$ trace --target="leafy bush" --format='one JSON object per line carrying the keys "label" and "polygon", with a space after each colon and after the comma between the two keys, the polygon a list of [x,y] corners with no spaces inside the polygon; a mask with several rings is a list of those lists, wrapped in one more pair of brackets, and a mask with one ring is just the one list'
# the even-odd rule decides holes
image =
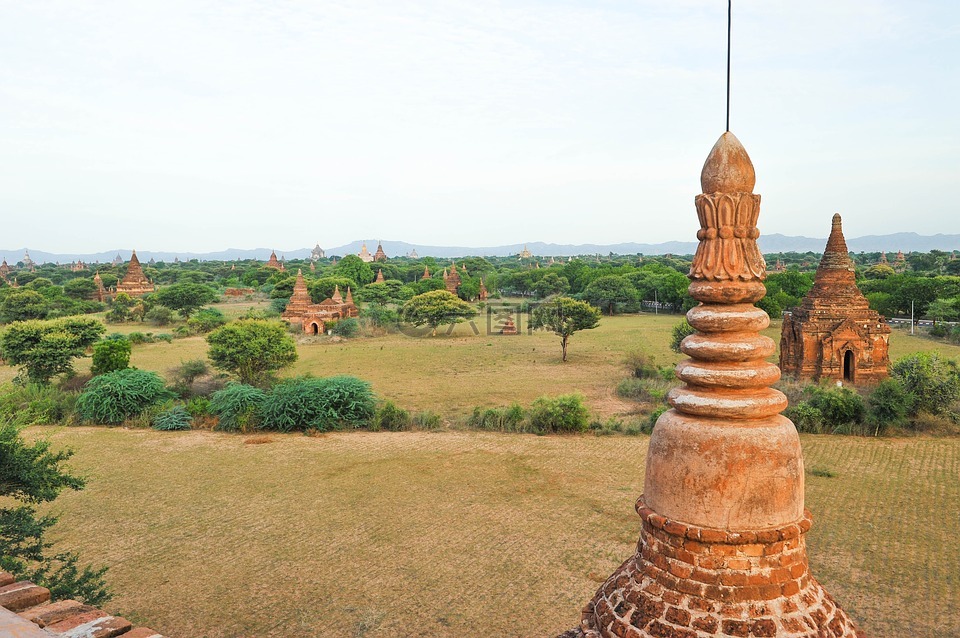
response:
{"label": "leafy bush", "polygon": [[153,338],[157,341],[162,341],[166,343],[172,343],[173,339],[174,339],[174,335],[167,333],[160,333]]}
{"label": "leafy bush", "polygon": [[186,408],[181,405],[176,405],[161,412],[154,417],[152,421],[152,425],[153,429],[164,431],[178,431],[191,429],[191,425],[193,418]]}
{"label": "leafy bush", "polygon": [[675,377],[668,381],[658,377],[641,379],[634,377],[625,378],[619,383],[616,389],[617,395],[623,398],[641,402],[659,403],[664,402],[669,391],[678,384]]}
{"label": "leafy bush", "polygon": [[413,414],[412,420],[414,427],[421,430],[434,430],[439,429],[442,425],[441,417],[437,414],[431,411],[424,411]]}
{"label": "leafy bush", "polygon": [[189,398],[194,394],[193,387],[194,382],[199,378],[209,373],[210,369],[206,361],[202,359],[183,361],[180,366],[170,371],[170,375],[172,379],[172,388],[180,397],[185,399]]}
{"label": "leafy bush", "polygon": [[807,402],[802,401],[788,407],[784,412],[784,416],[790,419],[794,424],[799,432],[812,433],[816,434],[823,433],[825,428],[824,417],[820,410],[814,407]]}
{"label": "leafy bush", "polygon": [[640,379],[651,378],[658,376],[658,370],[653,357],[642,351],[633,351],[628,353],[625,359],[626,364],[632,373],[633,377]]}
{"label": "leafy bush", "polygon": [[533,430],[539,432],[554,432],[558,433],[571,432],[581,432],[586,430],[589,422],[589,413],[583,402],[583,397],[578,394],[570,394],[553,397],[539,397],[533,403],[529,412],[529,421]]}
{"label": "leafy bush", "polygon": [[145,334],[138,331],[128,333],[127,338],[131,344],[138,345],[146,343],[152,343],[154,340],[152,334],[150,333]]}
{"label": "leafy bush", "polygon": [[127,368],[129,364],[132,346],[129,340],[121,335],[112,335],[111,337],[94,344],[91,371],[94,376]]}
{"label": "leafy bush", "polygon": [[910,409],[911,415],[921,411],[925,411],[935,415],[949,411],[960,398],[960,372],[956,361],[942,358],[938,353],[925,352],[908,355],[898,360],[892,368],[893,377],[899,380],[907,392],[916,399]]}
{"label": "leafy bush", "polygon": [[411,418],[409,412],[397,406],[392,401],[387,401],[378,407],[370,428],[375,431],[383,430],[392,431],[401,431],[409,429],[411,424]]}
{"label": "leafy bush", "polygon": [[259,410],[266,398],[266,393],[262,390],[253,386],[240,383],[230,383],[224,388],[214,393],[211,397],[209,405],[210,413],[219,417],[219,421],[216,429],[222,431],[239,431],[244,432],[254,429],[259,424]]}
{"label": "leafy bush", "polygon": [[156,305],[144,314],[145,320],[153,325],[160,326],[167,326],[175,320],[175,314],[173,310],[165,306],[160,305]]}
{"label": "leafy bush", "polygon": [[327,378],[302,377],[282,382],[275,386],[261,406],[261,428],[287,432],[297,430],[313,430],[324,431],[346,427],[361,427],[369,422],[375,413],[374,397],[369,384],[355,377],[340,375]]}
{"label": "leafy bush", "polygon": [[335,322],[332,326],[331,329],[334,335],[346,338],[350,338],[356,336],[359,331],[359,324],[356,318],[348,317]]}
{"label": "leafy bush", "polygon": [[525,413],[522,407],[516,403],[508,407],[488,408],[475,407],[472,413],[467,419],[467,426],[476,429],[506,432],[524,432],[528,431],[525,427]]}
{"label": "leafy bush", "polygon": [[695,333],[696,331],[688,322],[686,319],[684,319],[672,329],[670,347],[674,352],[679,353],[681,352],[680,346],[683,339],[690,335]]}
{"label": "leafy bush", "polygon": [[202,334],[208,333],[226,324],[228,320],[222,312],[214,308],[203,308],[187,321],[187,325],[192,332]]}
{"label": "leafy bush", "polygon": [[204,417],[210,414],[210,399],[202,396],[195,396],[188,401],[185,407],[190,416],[196,419]]}
{"label": "leafy bush", "polygon": [[865,414],[866,408],[863,398],[855,392],[845,387],[826,387],[810,386],[809,392],[811,396],[809,403],[812,407],[820,411],[826,425],[836,427],[841,425],[858,423],[862,422]]}
{"label": "leafy bush", "polygon": [[173,393],[166,389],[162,378],[157,373],[134,369],[125,369],[107,373],[93,378],[86,385],[76,404],[77,411],[82,421],[104,424],[119,424],[130,418],[138,416],[150,408],[173,398]]}
{"label": "leafy bush", "polygon": [[903,385],[897,378],[889,378],[879,383],[868,398],[868,420],[871,425],[875,425],[874,435],[877,436],[884,432],[890,427],[895,427],[907,424],[909,415],[915,402],[915,398]]}
{"label": "leafy bush", "polygon": [[665,412],[670,409],[669,406],[660,406],[650,413],[647,424],[648,432],[652,432],[655,426],[657,421],[661,415]]}
{"label": "leafy bush", "polygon": [[5,422],[16,426],[40,424],[68,424],[73,420],[78,393],[47,385],[35,384],[19,385],[7,384],[0,387],[0,422]]}

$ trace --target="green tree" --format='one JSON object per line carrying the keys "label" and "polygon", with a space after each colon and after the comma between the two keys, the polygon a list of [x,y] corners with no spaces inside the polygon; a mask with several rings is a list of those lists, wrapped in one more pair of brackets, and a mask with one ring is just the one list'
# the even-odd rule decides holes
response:
{"label": "green tree", "polygon": [[82,490],[85,482],[65,470],[62,465],[72,454],[70,450],[53,452],[49,440],[40,440],[28,445],[23,439],[18,428],[6,423],[0,423],[0,495],[3,499],[3,505],[0,509],[0,569],[10,572],[18,579],[26,579],[51,590],[52,596],[57,599],[71,598],[93,605],[101,605],[110,599],[103,577],[106,570],[79,566],[79,556],[72,552],[49,553],[53,544],[45,539],[46,532],[59,520],[55,515],[38,516],[35,506],[53,501],[65,489]]}
{"label": "green tree", "polygon": [[86,350],[96,342],[106,330],[105,326],[94,318],[69,317],[61,319],[45,321],[35,320],[13,323],[0,336],[0,353],[10,365],[19,366],[32,383],[46,384],[56,375],[71,371],[73,359],[84,356]]}
{"label": "green tree", "polygon": [[117,334],[93,344],[93,354],[91,371],[94,376],[117,370],[126,369],[129,365],[132,348],[132,344],[125,336]]}
{"label": "green tree", "polygon": [[445,290],[436,290],[415,296],[404,304],[400,313],[403,320],[416,326],[429,325],[432,329],[432,334],[435,335],[437,326],[444,324],[452,324],[462,322],[475,316],[477,312],[472,306],[461,300],[455,295]]}
{"label": "green tree", "polygon": [[381,306],[392,303],[396,304],[404,302],[412,298],[411,290],[399,280],[386,280],[385,282],[369,284],[363,287],[358,293],[358,298],[365,302],[374,303]]}
{"label": "green tree", "polygon": [[206,338],[209,345],[208,356],[216,367],[236,374],[243,383],[263,382],[265,376],[292,364],[298,359],[294,340],[287,333],[286,328],[283,324],[254,319],[245,319],[229,323],[208,334]]}
{"label": "green tree", "polygon": [[571,337],[578,331],[597,327],[601,316],[600,310],[583,301],[575,300],[568,297],[559,297],[540,304],[534,311],[531,322],[531,327],[537,329],[550,330],[561,338],[562,361],[566,362],[568,344]]}
{"label": "green tree", "polygon": [[592,305],[605,310],[609,315],[613,315],[619,309],[636,307],[639,302],[639,295],[636,289],[626,278],[616,275],[607,275],[598,278],[591,282],[584,290],[582,294],[583,298]]}
{"label": "green tree", "polygon": [[197,283],[178,283],[161,289],[151,295],[152,301],[177,311],[185,318],[189,318],[196,310],[209,303],[216,301],[218,297],[216,291],[208,286]]}
{"label": "green tree", "polygon": [[336,276],[348,278],[362,286],[374,281],[375,275],[370,266],[364,262],[356,255],[351,254],[342,258],[334,268],[333,271]]}
{"label": "green tree", "polygon": [[307,283],[308,291],[314,303],[319,303],[332,296],[338,287],[342,296],[346,295],[348,289],[356,289],[356,283],[354,280],[342,277],[324,277]]}
{"label": "green tree", "polygon": [[90,299],[97,291],[97,284],[90,278],[77,278],[66,283],[63,288],[64,294],[69,297],[74,299],[83,300]]}
{"label": "green tree", "polygon": [[42,319],[46,317],[50,309],[50,302],[36,290],[22,288],[8,292],[0,305],[0,316],[4,322],[24,321],[32,319]]}
{"label": "green tree", "polygon": [[570,289],[569,281],[564,277],[552,272],[548,272],[533,286],[536,297],[542,299],[554,295],[567,293]]}

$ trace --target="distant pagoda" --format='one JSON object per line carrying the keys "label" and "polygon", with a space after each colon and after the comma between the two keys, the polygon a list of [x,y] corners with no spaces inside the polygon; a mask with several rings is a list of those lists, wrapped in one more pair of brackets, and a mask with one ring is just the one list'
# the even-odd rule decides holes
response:
{"label": "distant pagoda", "polygon": [[859,383],[877,382],[887,377],[889,363],[888,344],[891,331],[884,318],[870,308],[868,301],[856,285],[854,264],[849,256],[842,230],[841,215],[834,214],[829,238],[817,271],[814,286],[804,298],[800,307],[783,317],[780,346],[780,367],[783,373],[814,380],[828,379]]}
{"label": "distant pagoda", "polygon": [[268,268],[272,268],[278,270],[284,270],[284,266],[278,259],[275,251],[272,251],[270,256],[264,267]]}
{"label": "distant pagoda", "polygon": [[374,252],[373,260],[377,262],[383,262],[387,261],[387,256],[382,246],[382,242],[378,242],[378,244],[375,254]]}
{"label": "distant pagoda", "polygon": [[117,284],[116,288],[117,294],[122,292],[134,297],[139,297],[155,291],[154,284],[145,276],[135,250],[134,250],[129,261],[126,273],[121,281]]}
{"label": "distant pagoda", "polygon": [[370,263],[374,261],[374,257],[368,250],[365,243],[362,243],[358,256],[362,261],[366,263]]}

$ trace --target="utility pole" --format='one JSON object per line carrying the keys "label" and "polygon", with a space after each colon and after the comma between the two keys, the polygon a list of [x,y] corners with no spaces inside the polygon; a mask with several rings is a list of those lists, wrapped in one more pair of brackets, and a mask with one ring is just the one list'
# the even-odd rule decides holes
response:
{"label": "utility pole", "polygon": [[915,323],[914,318],[914,300],[911,300],[911,335],[914,335],[914,327]]}

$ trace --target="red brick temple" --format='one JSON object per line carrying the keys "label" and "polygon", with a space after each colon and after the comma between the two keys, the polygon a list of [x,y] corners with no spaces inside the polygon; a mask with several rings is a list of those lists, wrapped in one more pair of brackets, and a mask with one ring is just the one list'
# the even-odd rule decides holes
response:
{"label": "red brick temple", "polygon": [[282,317],[288,323],[301,325],[303,332],[310,334],[321,334],[325,332],[327,323],[346,318],[359,316],[359,311],[353,300],[352,292],[348,287],[346,300],[342,298],[338,285],[335,289],[333,296],[324,300],[318,304],[313,303],[309,293],[301,270],[298,270],[293,291]]}
{"label": "red brick temple", "polygon": [[856,285],[854,264],[849,255],[843,234],[841,217],[836,213],[833,217],[831,233],[816,274],[815,284],[798,308],[784,316],[780,344],[780,368],[784,374],[816,381],[827,379],[856,383],[875,383],[887,377],[889,364],[888,344],[891,331],[884,318],[869,307],[868,301]]}
{"label": "red brick temple", "polygon": [[116,285],[116,293],[124,292],[132,297],[139,297],[155,291],[154,284],[145,276],[138,258],[134,249],[126,273],[122,280]]}

